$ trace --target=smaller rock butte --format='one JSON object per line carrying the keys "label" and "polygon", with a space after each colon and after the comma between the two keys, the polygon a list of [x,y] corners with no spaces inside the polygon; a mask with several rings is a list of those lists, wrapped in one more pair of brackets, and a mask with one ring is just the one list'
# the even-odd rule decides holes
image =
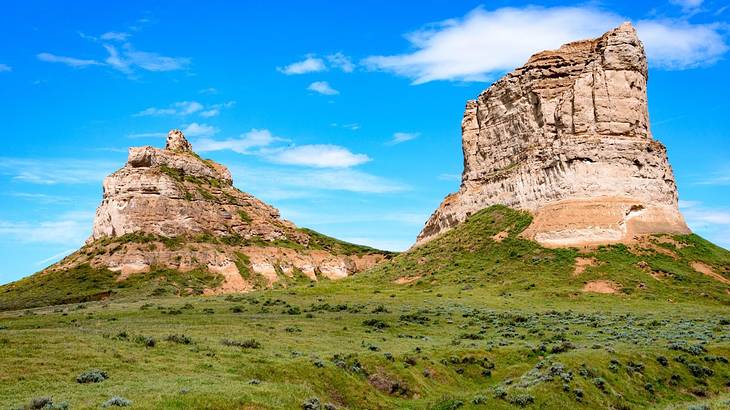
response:
{"label": "smaller rock butte", "polygon": [[[106,268],[120,273],[116,280],[123,281],[130,275],[145,273],[156,267],[187,271],[201,268],[224,277],[222,285],[216,289],[208,289],[209,293],[243,292],[254,289],[255,278],[244,278],[239,270],[241,255],[245,256],[247,268],[270,286],[279,281],[281,275],[291,277],[298,271],[312,280],[322,277],[339,279],[368,268],[387,257],[375,250],[353,254],[336,254],[326,249],[309,247],[313,232],[299,229],[292,223],[281,218],[277,209],[234,187],[231,174],[225,166],[200,158],[179,129],[168,133],[165,150],[148,146],[130,148],[126,165],[104,179],[103,199],[96,212],[91,236],[87,241],[86,249],[98,247],[97,252],[78,251],[46,271],[65,270],[86,262],[96,268]],[[117,242],[126,235],[149,235],[151,239],[140,243],[134,240]],[[177,240],[177,247],[165,246],[165,238]]]}
{"label": "smaller rock butte", "polygon": [[649,127],[646,87],[647,79],[647,63],[643,46],[629,22],[595,39],[569,43],[554,51],[543,51],[532,56],[526,65],[508,74],[467,104],[462,123],[464,166],[459,192],[449,195],[432,215],[417,239],[418,245],[462,222],[472,214],[490,205],[499,204],[530,211],[535,218],[523,235],[546,246],[572,246],[628,242],[638,235],[658,233],[690,233],[679,210],[676,185],[664,146],[652,138]]}

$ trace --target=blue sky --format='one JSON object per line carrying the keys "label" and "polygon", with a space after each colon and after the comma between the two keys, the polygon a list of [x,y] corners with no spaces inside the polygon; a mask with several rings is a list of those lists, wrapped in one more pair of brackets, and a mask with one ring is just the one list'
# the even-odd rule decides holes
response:
{"label": "blue sky", "polygon": [[506,72],[524,63],[530,54],[572,40],[596,36],[628,19],[636,24],[650,59],[649,104],[653,135],[667,146],[680,189],[681,207],[692,229],[721,245],[730,248],[730,174],[728,53],[730,10],[726,2],[688,0],[645,2],[541,2],[541,6],[509,1],[226,2],[85,2],[27,1],[0,5],[0,119],[3,126],[0,170],[0,284],[36,272],[81,245],[90,232],[94,212],[100,200],[102,178],[125,164],[127,146],[164,145],[164,134],[171,128],[183,128],[198,152],[230,167],[236,186],[278,207],[285,218],[339,238],[398,251],[408,247],[445,194],[457,190],[462,166],[460,123],[464,104]]}

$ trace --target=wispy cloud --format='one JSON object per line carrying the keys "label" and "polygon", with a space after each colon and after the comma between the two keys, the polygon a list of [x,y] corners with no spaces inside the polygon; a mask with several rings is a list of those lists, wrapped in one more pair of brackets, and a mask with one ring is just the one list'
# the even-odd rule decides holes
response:
{"label": "wispy cloud", "polygon": [[113,41],[125,41],[130,37],[130,33],[120,32],[106,32],[100,36],[101,41],[102,40]]}
{"label": "wispy cloud", "polygon": [[303,60],[292,63],[283,67],[277,67],[277,70],[284,74],[289,75],[295,75],[323,71],[327,69],[327,68],[324,62],[321,58],[317,58],[313,55],[307,55],[305,59]]}
{"label": "wispy cloud", "polygon": [[204,106],[198,102],[194,101],[183,101],[174,103],[170,106],[165,108],[149,107],[133,115],[136,116],[154,116],[177,115],[189,115],[200,111],[204,109]]}
{"label": "wispy cloud", "polygon": [[101,183],[105,176],[120,166],[113,162],[92,160],[70,159],[25,159],[4,157],[0,159],[0,175],[8,176],[14,181],[45,185],[64,184],[72,184]]}
{"label": "wispy cloud", "polygon": [[696,183],[699,185],[704,185],[725,186],[730,185],[730,168],[728,168],[717,172],[710,173],[703,177]]}
{"label": "wispy cloud", "polygon": [[213,95],[218,94],[218,90],[216,88],[210,87],[209,88],[205,88],[198,91],[199,94],[209,95]]}
{"label": "wispy cloud", "polygon": [[[390,72],[411,79],[413,84],[420,84],[438,80],[461,81],[487,81],[499,74],[524,64],[531,55],[541,50],[554,49],[565,43],[578,39],[595,37],[626,20],[617,14],[592,8],[580,7],[525,7],[521,8],[502,8],[491,11],[479,7],[463,17],[430,24],[405,36],[415,51],[394,55],[369,57],[363,60],[364,64],[372,69]],[[660,68],[681,69],[703,64],[710,64],[726,52],[727,47],[717,25],[661,20],[642,20],[637,23],[637,29],[646,47],[650,65]]]}
{"label": "wispy cloud", "polygon": [[331,67],[346,73],[350,73],[354,71],[355,65],[350,57],[341,52],[330,54],[323,58],[317,57],[316,54],[307,54],[304,59],[282,67],[277,67],[278,71],[286,75],[296,75],[326,71]]}
{"label": "wispy cloud", "polygon": [[310,84],[307,89],[323,95],[335,95],[339,94],[339,91],[331,87],[327,81],[317,81]]}
{"label": "wispy cloud", "polygon": [[278,190],[305,190],[310,193],[318,190],[331,191],[345,191],[358,193],[381,194],[400,192],[410,189],[407,185],[389,179],[352,169],[305,170],[299,169],[261,168],[245,167],[234,165],[229,167],[234,176],[234,181],[250,189],[254,192],[269,190],[274,180]]}
{"label": "wispy cloud", "polygon": [[123,32],[117,32],[109,31],[98,37],[79,33],[82,38],[100,44],[106,52],[106,56],[93,59],[59,55],[47,52],[37,53],[37,58],[42,61],[52,63],[58,63],[77,68],[93,66],[105,66],[121,72],[133,79],[136,70],[142,70],[152,72],[163,72],[181,70],[187,68],[191,62],[190,58],[165,56],[155,52],[137,50],[128,40],[131,34]]}
{"label": "wispy cloud", "polygon": [[253,129],[248,132],[243,134],[236,138],[221,139],[203,138],[199,139],[193,143],[196,150],[200,152],[207,152],[228,150],[242,154],[253,154],[252,149],[264,147],[268,146],[275,142],[283,139],[276,137],[267,129]]}
{"label": "wispy cloud", "polygon": [[67,249],[63,251],[46,258],[36,262],[36,266],[44,266],[50,263],[54,263],[64,257],[72,253],[77,249],[75,248],[70,248],[72,249]]}
{"label": "wispy cloud", "polygon": [[680,6],[683,10],[684,11],[691,11],[695,10],[701,6],[703,2],[703,0],[670,0],[670,3]]}
{"label": "wispy cloud", "polygon": [[319,168],[347,168],[362,164],[371,160],[366,154],[356,154],[344,147],[335,145],[319,144],[312,145],[304,145],[287,148],[279,149],[269,153],[265,156],[271,161],[277,163],[290,165],[307,166]]}
{"label": "wispy cloud", "polygon": [[0,72],[11,72],[12,70],[12,69],[9,65],[0,63]]}
{"label": "wispy cloud", "polygon": [[210,105],[206,106],[196,101],[183,101],[179,102],[176,102],[166,107],[149,107],[133,115],[138,117],[147,116],[186,116],[194,114],[197,114],[205,118],[210,118],[219,115],[222,109],[230,108],[235,105],[235,101],[230,101],[223,103]]}
{"label": "wispy cloud", "polygon": [[329,124],[333,127],[339,128],[343,128],[355,131],[359,130],[362,126],[358,123],[350,123],[344,124],[334,123]]}
{"label": "wispy cloud", "polygon": [[213,126],[205,124],[201,124],[194,122],[184,126],[183,131],[184,135],[188,137],[210,137],[216,134],[221,130]]}
{"label": "wispy cloud", "polygon": [[338,52],[327,56],[328,61],[332,67],[337,68],[346,73],[353,72],[355,68],[355,64],[352,62],[351,58],[347,56],[341,52]]}
{"label": "wispy cloud", "polygon": [[125,137],[133,139],[144,138],[156,138],[165,137],[166,135],[165,133],[159,132],[147,132],[143,133],[135,133],[129,134]]}
{"label": "wispy cloud", "polygon": [[641,20],[636,23],[639,35],[646,47],[646,51],[649,64],[655,67],[670,70],[679,70],[714,64],[719,58],[727,52],[728,46],[720,32],[720,24],[692,24],[685,21],[673,20]]}
{"label": "wispy cloud", "polygon": [[445,181],[460,181],[461,179],[461,174],[453,174],[443,173],[438,176],[439,181],[440,180]]}
{"label": "wispy cloud", "polygon": [[94,212],[70,212],[60,215],[57,219],[53,219],[41,221],[6,221],[0,220],[0,238],[25,243],[69,244],[82,243],[89,234],[94,215]]}
{"label": "wispy cloud", "polygon": [[30,202],[36,203],[49,204],[66,203],[71,201],[71,198],[63,196],[45,194],[43,193],[14,192],[6,194],[9,196],[23,200],[32,201]]}
{"label": "wispy cloud", "polygon": [[687,223],[692,230],[712,241],[730,250],[730,209],[711,206],[706,205],[700,201],[688,201],[684,200],[679,203]]}
{"label": "wispy cloud", "polygon": [[421,134],[419,133],[395,132],[391,140],[390,140],[385,144],[390,145],[394,145],[413,140],[417,138]]}
{"label": "wispy cloud", "polygon": [[78,68],[83,68],[89,66],[100,65],[104,65],[104,63],[91,59],[82,59],[71,57],[65,56],[61,56],[49,53],[44,52],[37,54],[37,58],[41,61],[53,63],[59,63],[64,64],[71,67]]}

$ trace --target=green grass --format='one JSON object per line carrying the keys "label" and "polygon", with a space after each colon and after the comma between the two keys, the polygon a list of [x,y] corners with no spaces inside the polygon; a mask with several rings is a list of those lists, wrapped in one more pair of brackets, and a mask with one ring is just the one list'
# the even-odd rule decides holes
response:
{"label": "green grass", "polygon": [[[729,253],[693,235],[673,238],[681,245],[662,244],[678,258],[616,245],[603,247],[580,257],[592,257],[602,263],[573,278],[572,271],[577,249],[549,250],[518,236],[529,223],[529,215],[493,206],[447,234],[364,273],[341,281],[293,281],[285,288],[241,295],[176,297],[171,293],[144,301],[91,302],[0,313],[0,403],[7,407],[26,404],[36,397],[51,396],[55,402],[67,401],[73,409],[97,408],[113,396],[122,396],[139,409],[235,408],[296,409],[312,398],[344,408],[387,408],[440,409],[452,408],[615,409],[687,409],[690,404],[707,404],[711,409],[729,407],[730,357],[730,316],[726,288],[689,268],[689,262],[700,260],[723,275],[730,264]],[[608,295],[581,293],[584,282],[598,278],[615,281],[631,291]],[[109,378],[99,383],[77,384],[76,377],[92,368],[107,372]],[[641,262],[668,275],[660,282],[636,265]],[[392,282],[402,276],[421,278],[400,286]],[[498,243],[490,238],[505,229],[510,236]],[[63,286],[81,288],[70,279]],[[0,293],[1,301],[13,292]],[[245,255],[238,262],[247,266]]]}

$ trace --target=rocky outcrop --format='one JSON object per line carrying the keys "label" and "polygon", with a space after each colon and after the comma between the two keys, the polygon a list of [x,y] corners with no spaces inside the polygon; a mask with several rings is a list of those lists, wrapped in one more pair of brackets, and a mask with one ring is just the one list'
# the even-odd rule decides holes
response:
{"label": "rocky outcrop", "polygon": [[281,218],[277,209],[234,187],[231,175],[227,168],[212,161],[199,158],[180,130],[171,130],[164,150],[148,146],[130,148],[127,164],[104,180],[102,201],[96,212],[92,233],[85,247],[46,271],[62,271],[84,264],[117,272],[119,281],[160,268],[186,272],[199,269],[222,276],[222,285],[207,292],[218,293],[253,290],[258,286],[272,286],[281,280],[301,275],[310,279],[340,279],[370,267],[387,257],[388,253],[365,247],[353,246],[311,231],[297,228],[294,224]]}
{"label": "rocky outcrop", "polygon": [[467,104],[462,123],[464,170],[459,191],[448,196],[430,218],[417,239],[422,243],[463,221],[474,212],[494,204],[501,204],[532,212],[535,220],[525,233],[528,237],[548,246],[568,246],[629,241],[635,235],[653,233],[685,233],[689,231],[679,211],[676,185],[664,146],[652,138],[649,125],[647,102],[647,63],[643,46],[629,22],[596,39],[569,43],[554,51],[546,51],[533,55],[526,64],[505,76]]}

